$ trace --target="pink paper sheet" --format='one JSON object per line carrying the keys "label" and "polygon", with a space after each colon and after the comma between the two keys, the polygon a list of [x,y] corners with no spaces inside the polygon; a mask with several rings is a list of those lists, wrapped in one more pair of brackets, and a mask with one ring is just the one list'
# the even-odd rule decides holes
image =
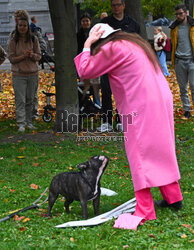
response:
{"label": "pink paper sheet", "polygon": [[115,222],[114,226],[113,226],[114,228],[127,229],[137,230],[137,226],[140,224],[141,225],[144,223],[141,223],[144,218],[132,215],[129,213],[123,213],[125,214],[121,214]]}

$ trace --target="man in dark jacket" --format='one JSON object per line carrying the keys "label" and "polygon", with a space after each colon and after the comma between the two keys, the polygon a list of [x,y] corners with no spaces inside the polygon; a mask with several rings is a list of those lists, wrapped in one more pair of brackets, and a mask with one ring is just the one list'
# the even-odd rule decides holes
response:
{"label": "man in dark jacket", "polygon": [[[115,29],[119,29],[120,28],[122,30],[130,33],[134,32],[136,33],[140,33],[140,27],[138,23],[132,18],[128,16],[124,13],[125,5],[125,4],[124,0],[111,0],[112,13],[113,14],[109,16],[104,18],[101,22],[103,23],[107,23],[108,24]],[[103,119],[103,123],[99,128],[98,126],[97,131],[102,132],[108,132],[112,130],[112,119],[113,115],[112,100],[112,93],[110,87],[108,76],[107,74],[101,77],[101,85],[102,99]],[[119,118],[117,114],[116,118],[117,122],[116,128],[118,131],[122,131],[122,126]]]}

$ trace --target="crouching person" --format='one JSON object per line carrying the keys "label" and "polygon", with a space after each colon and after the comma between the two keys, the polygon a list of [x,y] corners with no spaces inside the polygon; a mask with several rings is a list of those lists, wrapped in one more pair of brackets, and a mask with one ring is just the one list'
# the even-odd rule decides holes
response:
{"label": "crouching person", "polygon": [[25,125],[30,129],[36,129],[32,124],[32,118],[33,102],[36,88],[38,84],[38,62],[41,58],[41,53],[39,43],[37,37],[33,36],[30,31],[28,20],[24,16],[17,21],[15,32],[9,43],[8,50],[9,55],[9,59],[11,63],[11,68],[13,76],[13,86],[15,95],[16,115],[16,120],[19,127],[18,132],[25,132]]}

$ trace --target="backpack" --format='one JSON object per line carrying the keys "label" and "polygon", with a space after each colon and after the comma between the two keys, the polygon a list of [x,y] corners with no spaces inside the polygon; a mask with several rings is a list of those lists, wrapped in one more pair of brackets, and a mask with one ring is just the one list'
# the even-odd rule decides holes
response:
{"label": "backpack", "polygon": [[166,44],[163,48],[164,51],[167,52],[171,52],[171,42],[169,38],[167,36],[166,43]]}

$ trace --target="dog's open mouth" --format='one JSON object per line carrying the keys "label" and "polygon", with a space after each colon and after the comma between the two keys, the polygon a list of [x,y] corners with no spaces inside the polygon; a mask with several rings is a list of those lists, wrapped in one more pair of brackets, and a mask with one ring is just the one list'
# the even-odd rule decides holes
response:
{"label": "dog's open mouth", "polygon": [[103,161],[102,166],[103,164],[105,168],[106,167],[108,160],[108,158],[104,156],[99,156],[99,159]]}

